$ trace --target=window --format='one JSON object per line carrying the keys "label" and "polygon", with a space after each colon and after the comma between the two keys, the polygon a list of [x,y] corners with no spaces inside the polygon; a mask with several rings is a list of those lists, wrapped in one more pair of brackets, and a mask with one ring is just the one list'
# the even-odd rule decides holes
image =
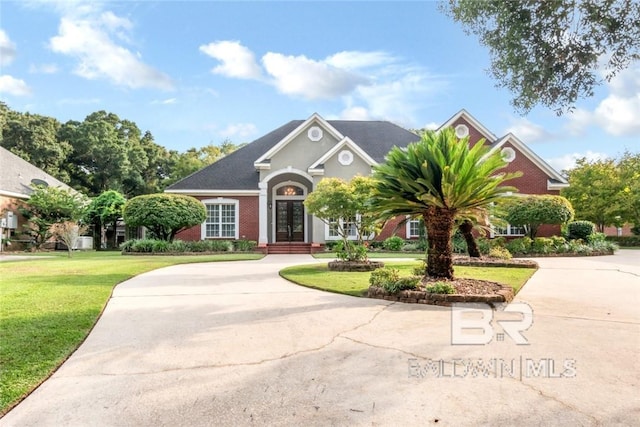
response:
{"label": "window", "polygon": [[327,230],[325,240],[335,240],[340,238],[339,231],[339,227],[347,231],[348,239],[355,239],[358,237],[357,222],[359,220],[359,216],[355,218],[348,218],[347,220],[339,219],[330,219],[326,229]]}
{"label": "window", "polygon": [[497,236],[522,236],[526,235],[526,231],[525,227],[521,226],[513,226],[509,224],[504,227],[499,227],[493,226],[493,234]]}
{"label": "window", "polygon": [[413,219],[407,222],[407,238],[416,238],[421,237],[426,235],[424,223],[422,219]]}
{"label": "window", "polygon": [[238,201],[227,199],[211,199],[209,200],[204,200],[207,215],[203,225],[201,235],[202,239],[211,238],[225,238],[238,239]]}

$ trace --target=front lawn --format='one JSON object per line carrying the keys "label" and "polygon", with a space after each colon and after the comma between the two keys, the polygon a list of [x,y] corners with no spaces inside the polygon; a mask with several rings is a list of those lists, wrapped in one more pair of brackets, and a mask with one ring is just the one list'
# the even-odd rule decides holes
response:
{"label": "front lawn", "polygon": [[[329,271],[326,263],[318,264],[295,266],[283,269],[279,274],[284,278],[298,284],[309,287],[328,291],[356,296],[363,296],[368,291],[370,272],[337,272]],[[455,277],[488,280],[511,286],[516,294],[536,270],[531,268],[480,267],[454,266]],[[414,267],[419,266],[420,262],[386,262],[386,266],[399,269],[401,276],[411,275]]]}
{"label": "front lawn", "polygon": [[123,256],[118,252],[81,252],[68,259],[66,253],[44,253],[52,257],[33,256],[34,260],[0,262],[0,347],[0,414],[6,412],[10,406],[45,379],[78,347],[93,326],[110,296],[115,285],[132,277],[161,267],[186,263],[259,259],[261,254],[239,253],[199,256]]}

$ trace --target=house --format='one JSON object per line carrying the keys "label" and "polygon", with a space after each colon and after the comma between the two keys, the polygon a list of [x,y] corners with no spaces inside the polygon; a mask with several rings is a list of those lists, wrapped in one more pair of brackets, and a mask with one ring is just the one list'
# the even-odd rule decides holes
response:
{"label": "house", "polygon": [[[393,146],[403,147],[420,139],[417,135],[392,123],[383,121],[358,121],[326,120],[316,113],[306,120],[294,120],[278,128],[233,153],[168,187],[166,192],[193,196],[201,200],[207,210],[207,218],[203,224],[182,232],[178,237],[185,240],[208,239],[248,239],[258,241],[260,247],[297,243],[317,247],[337,238],[326,224],[305,212],[303,201],[323,177],[338,177],[347,180],[358,174],[371,175],[372,167],[384,161],[385,156]],[[439,128],[454,127],[458,137],[470,136],[470,143],[475,144],[483,137],[494,150],[499,150],[508,162],[507,171],[523,171],[523,176],[509,182],[525,194],[555,194],[568,185],[567,181],[514,135],[510,133],[498,138],[466,111],[462,109]],[[378,238],[385,238],[395,233],[404,238],[419,237],[418,223],[414,221],[397,230],[396,224],[388,224]],[[508,227],[496,233],[511,236],[524,234],[524,229]],[[548,235],[559,231],[558,227],[543,226],[539,235]]]}
{"label": "house", "polygon": [[[19,250],[23,248],[21,237],[23,226],[26,222],[25,218],[19,213],[18,209],[30,196],[33,191],[32,185],[44,185],[63,188],[69,191],[74,191],[72,188],[35,166],[4,148],[0,146],[0,236],[1,240],[0,251]],[[12,243],[9,247],[6,243],[10,239]]]}

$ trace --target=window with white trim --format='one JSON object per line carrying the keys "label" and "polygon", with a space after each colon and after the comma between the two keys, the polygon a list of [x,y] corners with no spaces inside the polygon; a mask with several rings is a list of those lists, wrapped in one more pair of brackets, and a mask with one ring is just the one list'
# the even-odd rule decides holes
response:
{"label": "window with white trim", "polygon": [[413,219],[407,222],[407,238],[416,238],[421,237],[426,235],[425,227],[424,223],[422,219]]}
{"label": "window with white trim", "polygon": [[357,221],[359,221],[359,215],[355,218],[349,218],[345,220],[341,218],[337,219],[331,218],[326,226],[326,236],[325,240],[335,240],[340,238],[339,231],[339,227],[347,231],[347,235],[349,239],[357,239],[358,235],[357,226]]}
{"label": "window with white trim", "polygon": [[513,226],[508,223],[505,227],[501,227],[493,226],[493,234],[496,236],[522,236],[526,235],[526,231],[525,227],[521,226]]}
{"label": "window with white trim", "polygon": [[206,218],[202,228],[202,238],[227,238],[238,239],[238,201],[229,199],[211,199],[203,201],[206,209]]}

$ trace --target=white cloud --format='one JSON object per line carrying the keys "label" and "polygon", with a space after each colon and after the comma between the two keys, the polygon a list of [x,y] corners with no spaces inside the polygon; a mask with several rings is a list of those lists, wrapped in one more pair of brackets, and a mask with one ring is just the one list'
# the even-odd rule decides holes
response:
{"label": "white cloud", "polygon": [[173,86],[170,78],[165,74],[142,62],[139,57],[128,49],[114,42],[113,36],[122,40],[127,40],[126,32],[132,27],[132,23],[125,18],[120,18],[110,12],[105,12],[99,15],[91,14],[92,10],[88,10],[89,15],[80,17],[76,14],[62,17],[59,28],[59,34],[50,39],[50,47],[55,52],[74,57],[78,60],[78,64],[74,72],[81,77],[88,79],[104,78],[117,85],[136,89],[144,87],[151,87],[166,90],[171,90]]}
{"label": "white cloud", "polygon": [[441,124],[434,122],[429,122],[431,123],[427,123],[423,128],[424,129],[430,130],[434,130],[438,129],[441,125]]}
{"label": "white cloud", "polygon": [[16,47],[14,43],[10,40],[8,36],[4,30],[0,29],[0,66],[4,66],[8,65],[14,61],[16,54]]}
{"label": "white cloud", "polygon": [[343,51],[327,57],[325,61],[327,64],[337,68],[348,70],[354,70],[392,63],[396,60],[386,53],[378,51],[371,52],[351,51]]}
{"label": "white cloud", "polygon": [[169,99],[159,100],[155,100],[150,103],[153,105],[171,105],[177,103],[177,98],[167,98]]}
{"label": "white cloud", "polygon": [[200,46],[199,50],[209,56],[222,62],[222,64],[217,66],[212,69],[213,73],[235,78],[250,79],[259,79],[261,75],[261,70],[255,59],[253,52],[241,44],[237,41],[219,41]]}
{"label": "white cloud", "polygon": [[220,135],[224,137],[238,137],[245,138],[256,134],[257,130],[256,126],[252,123],[233,123],[235,124],[230,124],[224,129],[219,132]]}
{"label": "white cloud", "polygon": [[24,80],[18,79],[13,77],[9,75],[0,75],[0,94],[4,93],[16,96],[26,96],[31,94],[31,90]]}
{"label": "white cloud", "polygon": [[354,107],[349,107],[342,111],[340,118],[346,120],[370,120],[371,116],[369,112],[365,107],[357,106],[352,106]]}
{"label": "white cloud", "polygon": [[59,70],[58,66],[55,64],[42,64],[38,65],[34,64],[31,64],[29,68],[29,73],[36,74],[54,74],[58,72]]}
{"label": "white cloud", "polygon": [[545,140],[550,138],[553,135],[541,126],[534,123],[525,118],[511,119],[511,125],[506,129],[505,133],[512,133],[521,140],[526,143],[532,143]]}
{"label": "white cloud", "polygon": [[263,56],[262,61],[268,74],[273,77],[275,86],[284,94],[298,96],[308,99],[331,99],[348,94],[361,85],[369,83],[367,78],[332,66],[324,62],[310,59],[303,55],[299,56],[288,56],[277,53],[270,52]]}
{"label": "white cloud", "polygon": [[600,127],[609,134],[616,136],[640,136],[640,99],[640,66],[635,66],[622,71],[607,84],[609,95],[599,103],[597,107],[592,111],[580,109],[568,116],[568,121],[566,127],[571,134],[581,134],[589,125],[595,125]]}
{"label": "white cloud", "polygon": [[576,165],[576,160],[584,157],[585,158],[590,161],[606,159],[609,156],[603,153],[595,152],[590,150],[584,153],[575,153],[567,154],[563,156],[545,159],[548,164],[552,166],[555,170],[560,171],[568,170],[572,168]]}

